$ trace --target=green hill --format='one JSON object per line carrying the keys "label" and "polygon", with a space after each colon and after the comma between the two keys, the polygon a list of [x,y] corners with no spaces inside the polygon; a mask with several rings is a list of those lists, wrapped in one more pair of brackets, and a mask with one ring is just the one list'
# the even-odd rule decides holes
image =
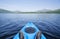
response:
{"label": "green hill", "polygon": [[0,9],[0,13],[60,13],[60,9],[52,10],[46,9],[33,12],[27,12],[15,11],[11,11],[3,9]]}
{"label": "green hill", "polygon": [[60,13],[60,9],[55,9],[57,10],[49,10],[48,12],[48,10],[44,12],[42,10],[41,13]]}
{"label": "green hill", "polygon": [[0,9],[0,13],[10,13],[13,12],[8,10],[2,9]]}

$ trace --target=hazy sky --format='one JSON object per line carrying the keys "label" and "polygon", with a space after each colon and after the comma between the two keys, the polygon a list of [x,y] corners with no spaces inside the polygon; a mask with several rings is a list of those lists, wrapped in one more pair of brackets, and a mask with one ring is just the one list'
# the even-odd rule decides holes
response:
{"label": "hazy sky", "polygon": [[60,7],[60,0],[0,0],[0,8],[11,10],[15,11],[13,10],[22,11],[34,11],[44,9],[59,9]]}

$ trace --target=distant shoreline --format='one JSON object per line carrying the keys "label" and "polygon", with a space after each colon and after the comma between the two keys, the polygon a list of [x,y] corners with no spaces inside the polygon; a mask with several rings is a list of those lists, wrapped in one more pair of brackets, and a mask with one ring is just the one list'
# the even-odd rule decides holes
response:
{"label": "distant shoreline", "polygon": [[[8,14],[60,14],[60,13],[42,13],[38,12],[40,13],[36,12],[31,13],[33,12],[21,12],[19,13],[7,13]],[[5,13],[3,13],[3,14],[7,14]]]}
{"label": "distant shoreline", "polygon": [[3,9],[0,9],[0,13],[18,13],[22,14],[20,13],[25,14],[27,13],[28,14],[32,13],[31,14],[35,13],[33,14],[41,14],[42,12],[42,14],[46,13],[50,14],[54,13],[57,14],[55,13],[60,14],[60,9],[52,10],[46,10],[48,9],[44,10],[41,10],[33,12],[25,12],[15,11],[11,11]]}

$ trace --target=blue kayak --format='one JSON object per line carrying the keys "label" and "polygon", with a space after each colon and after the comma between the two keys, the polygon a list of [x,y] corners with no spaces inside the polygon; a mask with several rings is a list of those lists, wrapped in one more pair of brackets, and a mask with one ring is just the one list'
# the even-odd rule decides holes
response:
{"label": "blue kayak", "polygon": [[31,22],[28,23],[16,34],[13,39],[46,39],[46,38],[36,26]]}

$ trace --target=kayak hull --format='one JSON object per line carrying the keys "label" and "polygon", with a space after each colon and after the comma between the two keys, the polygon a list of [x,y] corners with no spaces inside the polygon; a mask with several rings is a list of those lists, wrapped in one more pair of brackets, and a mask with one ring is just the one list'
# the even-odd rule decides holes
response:
{"label": "kayak hull", "polygon": [[[36,35],[38,32],[42,32],[31,22],[28,23],[16,34],[13,39],[20,39],[19,32],[22,32],[24,37],[24,39],[36,39]],[[40,39],[46,39],[46,38],[42,33],[40,37],[42,38]]]}

